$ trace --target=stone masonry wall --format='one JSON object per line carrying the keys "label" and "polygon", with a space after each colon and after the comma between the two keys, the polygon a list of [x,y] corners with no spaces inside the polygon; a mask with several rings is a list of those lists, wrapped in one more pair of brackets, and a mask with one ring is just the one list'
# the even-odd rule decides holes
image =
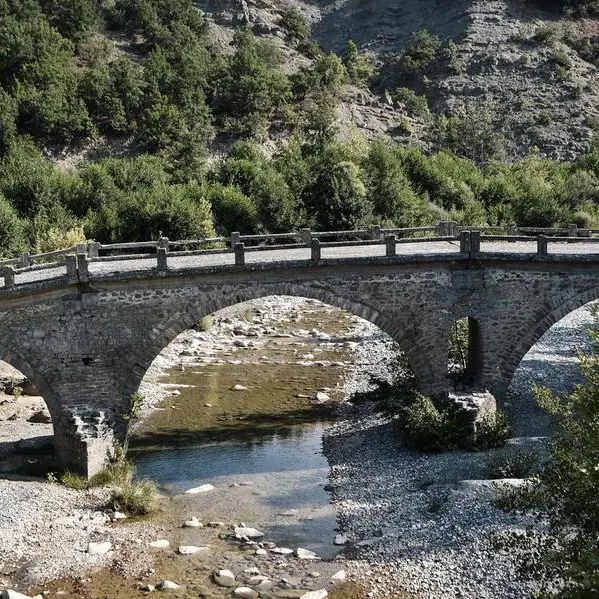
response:
{"label": "stone masonry wall", "polygon": [[372,321],[395,339],[406,353],[423,393],[446,394],[451,386],[447,378],[447,341],[452,322],[467,315],[478,322],[481,346],[480,369],[475,375],[475,388],[488,390],[501,401],[518,362],[545,330],[570,311],[599,296],[599,271],[586,265],[478,261],[456,262],[448,260],[435,262],[342,264],[307,267],[187,273],[140,274],[136,277],[108,277],[83,286],[65,283],[65,288],[21,296],[0,298],[0,359],[6,360],[32,378],[45,397],[54,421],[57,448],[63,462],[89,475],[98,470],[112,450],[113,437],[122,440],[127,426],[122,418],[149,365],[164,346],[204,316],[232,304],[269,295],[291,295],[315,298]]}

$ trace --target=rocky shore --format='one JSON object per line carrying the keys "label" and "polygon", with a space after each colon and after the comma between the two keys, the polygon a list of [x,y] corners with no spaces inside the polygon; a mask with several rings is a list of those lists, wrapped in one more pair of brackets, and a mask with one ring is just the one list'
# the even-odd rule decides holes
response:
{"label": "rocky shore", "polygon": [[[37,481],[3,480],[0,484],[0,587],[41,588],[51,596],[61,590],[76,595],[74,586],[46,584],[50,580],[77,577],[80,586],[97,584],[87,573],[104,566],[135,578],[140,594],[161,584],[159,563],[168,563],[177,585],[190,575],[192,564],[199,582],[175,593],[185,596],[224,597],[241,587],[250,589],[242,597],[296,597],[334,587],[343,576],[362,583],[372,597],[387,598],[404,591],[425,599],[473,598],[494,599],[524,599],[532,588],[528,581],[518,579],[512,556],[492,550],[489,532],[524,527],[531,524],[526,518],[510,516],[495,509],[490,501],[495,491],[488,480],[489,453],[505,453],[542,446],[549,422],[535,407],[529,389],[533,380],[565,392],[578,378],[574,348],[589,345],[585,331],[592,319],[584,308],[561,320],[527,356],[517,372],[506,405],[516,435],[504,449],[481,453],[454,452],[442,455],[416,454],[403,449],[394,429],[393,418],[377,411],[376,405],[340,406],[338,419],[326,428],[322,449],[331,466],[328,486],[337,515],[342,556],[335,561],[299,559],[296,546],[278,554],[265,538],[235,538],[233,512],[218,516],[217,507],[228,497],[239,503],[252,500],[252,487],[238,487],[175,497],[167,502],[170,515],[142,522],[113,522],[105,508],[107,490],[79,492]],[[162,373],[171,366],[236,361],[235,348],[260,347],[262,341],[255,329],[267,331],[275,320],[287,319],[292,329],[311,302],[299,299],[269,298],[252,307],[255,318],[222,314],[208,331],[188,331],[165,349],[152,366],[143,384],[147,415],[178,388],[161,380]],[[395,347],[391,340],[367,322],[352,318],[352,327],[340,343],[353,352],[353,364],[347,371],[339,397],[368,389],[370,377],[387,378],[394,367]],[[49,424],[29,423],[19,418],[0,424],[0,450],[6,451],[16,439],[48,433]],[[234,577],[230,587],[215,584],[214,571],[230,570]],[[335,345],[326,331],[300,331],[326,345]],[[200,556],[180,555],[179,547],[206,547]],[[90,552],[90,542],[111,543],[105,553]],[[196,515],[203,527],[181,527],[183,521]],[[316,363],[322,355],[303,355],[300,360]],[[150,547],[155,540],[169,541],[168,548]],[[327,354],[326,367],[340,368]],[[294,343],[298,340],[280,336],[279,342]]]}

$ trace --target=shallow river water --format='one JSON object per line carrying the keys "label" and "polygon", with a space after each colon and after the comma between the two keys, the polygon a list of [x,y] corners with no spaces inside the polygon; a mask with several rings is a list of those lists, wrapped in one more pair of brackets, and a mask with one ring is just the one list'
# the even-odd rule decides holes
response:
{"label": "shallow river water", "polygon": [[[290,321],[284,318],[272,324],[273,330],[265,336],[253,337],[252,346],[243,347],[239,340],[247,338],[238,330],[216,346],[200,343],[183,370],[179,367],[168,370],[160,380],[176,393],[167,397],[138,430],[131,443],[138,477],[156,480],[163,494],[174,496],[190,488],[209,483],[215,486],[218,492],[208,506],[199,499],[196,505],[206,517],[231,522],[236,516],[266,533],[266,538],[281,545],[307,548],[326,558],[335,556],[339,549],[332,544],[337,522],[326,488],[330,467],[322,452],[322,431],[335,409],[330,404],[316,405],[306,397],[319,391],[328,394],[333,402],[342,398],[343,377],[353,355],[347,341],[356,319],[347,314],[320,304],[312,304]],[[244,390],[234,390],[240,384]]]}

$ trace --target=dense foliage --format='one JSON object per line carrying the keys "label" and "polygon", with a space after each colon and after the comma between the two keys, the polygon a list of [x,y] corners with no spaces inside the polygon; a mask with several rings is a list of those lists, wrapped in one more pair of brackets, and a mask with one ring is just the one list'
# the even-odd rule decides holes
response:
{"label": "dense foliage", "polygon": [[[539,581],[542,589],[534,596],[540,599],[591,599],[599,595],[599,461],[599,354],[581,355],[581,368],[585,379],[568,398],[553,396],[547,389],[537,389],[536,394],[540,405],[556,417],[557,433],[550,447],[550,459],[537,476],[533,478],[530,486],[516,492],[506,492],[500,497],[499,506],[514,509],[534,509],[549,528],[546,532],[529,531],[505,535],[497,538],[498,545],[521,549],[523,569]],[[595,328],[592,332],[596,347],[599,342],[599,329]]]}
{"label": "dense foliage", "polygon": [[[472,224],[562,225],[573,221],[585,226],[599,222],[599,150],[570,164],[557,164],[533,154],[520,162],[505,165],[493,160],[501,153],[488,113],[474,113],[463,119],[432,118],[425,97],[406,85],[424,81],[426,70],[437,60],[447,60],[453,48],[427,32],[417,32],[409,42],[396,67],[406,83],[391,95],[407,114],[429,123],[432,154],[378,140],[369,143],[355,135],[341,143],[336,126],[336,109],[347,85],[371,86],[373,67],[351,41],[342,57],[325,53],[309,39],[310,27],[297,9],[285,10],[280,20],[289,44],[303,54],[307,65],[290,75],[283,68],[283,53],[275,42],[256,37],[249,29],[238,29],[227,52],[218,51],[210,40],[208,25],[191,0],[0,0],[0,256],[12,255],[24,249],[46,250],[91,238],[104,242],[141,240],[152,237],[191,238],[239,230],[245,232],[278,232],[305,226],[328,229],[359,227],[375,223],[398,226],[425,225],[449,218]],[[74,156],[98,143],[109,150],[103,153],[114,157],[85,162],[79,159],[77,169],[56,164],[63,156]],[[234,149],[218,162],[208,159],[216,135]]]}

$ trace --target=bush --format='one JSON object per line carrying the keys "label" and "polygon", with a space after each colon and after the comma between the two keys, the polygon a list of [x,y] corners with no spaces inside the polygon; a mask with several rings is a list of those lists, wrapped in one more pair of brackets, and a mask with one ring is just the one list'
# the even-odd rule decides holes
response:
{"label": "bush", "polygon": [[429,397],[416,393],[412,402],[401,410],[399,422],[403,432],[406,444],[409,448],[422,451],[443,452],[457,449],[480,450],[503,445],[509,436],[510,432],[505,413],[498,411],[487,416],[478,422],[473,430],[469,424],[463,421],[458,412],[452,405],[443,405]]}
{"label": "bush", "polygon": [[215,221],[218,230],[222,233],[227,234],[234,231],[238,231],[243,234],[247,234],[256,233],[258,229],[258,212],[254,202],[235,187],[231,186],[213,185],[207,189],[207,196],[211,203]]}
{"label": "bush", "polygon": [[400,61],[400,71],[403,75],[412,76],[425,73],[425,71],[437,58],[442,46],[442,42],[438,36],[430,34],[425,28],[414,33],[402,55]]}
{"label": "bush", "polygon": [[117,486],[123,486],[130,482],[134,472],[134,467],[131,462],[123,458],[122,458],[105,467],[104,469],[94,475],[89,482],[90,486],[98,487]]}
{"label": "bush", "polygon": [[411,116],[416,117],[425,118],[430,114],[427,100],[425,96],[417,94],[416,92],[409,88],[403,87],[398,87],[392,95],[393,102],[398,102],[404,105],[407,111]]}
{"label": "bush", "polygon": [[24,227],[16,212],[5,198],[0,193],[0,257],[13,257],[19,254],[25,247]]}
{"label": "bush", "polygon": [[416,393],[415,401],[404,409],[400,419],[405,435],[406,444],[412,449],[437,452],[449,451],[459,448],[459,438],[464,435],[464,431],[460,429],[455,419],[448,409],[441,408],[429,397]]}
{"label": "bush", "polygon": [[539,461],[537,454],[530,452],[521,451],[507,456],[503,455],[494,456],[488,459],[486,463],[488,471],[488,477],[492,479],[515,478],[526,478],[532,475],[536,471]]}
{"label": "bush", "polygon": [[125,484],[113,490],[111,494],[110,501],[113,509],[123,511],[129,515],[144,515],[149,513],[154,510],[158,492],[156,485],[153,481],[147,480],[143,480]]}
{"label": "bush", "polygon": [[90,488],[90,484],[88,480],[84,477],[73,473],[69,471],[67,471],[61,475],[60,479],[60,483],[64,486],[72,489],[79,490],[86,490]]}
{"label": "bush", "polygon": [[282,11],[280,23],[281,27],[286,30],[289,40],[293,42],[301,42],[309,38],[311,31],[310,25],[306,20],[302,12],[297,7],[289,6]]}

